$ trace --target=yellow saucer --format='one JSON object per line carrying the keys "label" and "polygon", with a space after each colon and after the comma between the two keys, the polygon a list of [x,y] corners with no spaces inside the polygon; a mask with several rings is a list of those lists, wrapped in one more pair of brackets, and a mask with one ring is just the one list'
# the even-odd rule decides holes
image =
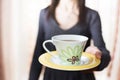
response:
{"label": "yellow saucer", "polygon": [[[53,58],[49,53],[45,53],[40,56],[39,58],[39,62],[45,66],[51,68],[61,70],[73,71],[84,70],[90,69],[95,67],[99,65],[100,63],[100,59],[97,59],[94,55],[84,52],[83,52],[82,56],[86,57],[87,59],[88,57],[88,61],[89,60],[87,64],[83,64],[75,66],[67,66],[69,65],[65,66],[67,65],[62,65],[54,63],[51,59]],[[57,53],[58,52],[55,51],[51,52],[51,54],[57,55]]]}

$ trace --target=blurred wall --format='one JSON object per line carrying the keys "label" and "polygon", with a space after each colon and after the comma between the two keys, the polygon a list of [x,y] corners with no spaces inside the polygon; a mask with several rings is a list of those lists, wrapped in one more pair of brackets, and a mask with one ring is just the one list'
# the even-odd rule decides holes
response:
{"label": "blurred wall", "polygon": [[27,80],[28,78],[29,71],[30,65],[32,58],[34,47],[36,39],[38,28],[38,21],[39,15],[41,8],[46,7],[44,6],[48,4],[48,0],[44,1],[45,0],[3,0],[2,3],[2,22],[1,29],[2,37],[1,35],[2,43],[3,56],[4,62],[5,76],[5,80]]}
{"label": "blurred wall", "polygon": [[2,17],[1,13],[2,5],[1,7],[2,1],[0,0],[0,80],[4,80],[4,74],[3,63],[2,50],[2,43],[1,34],[2,36],[1,31],[1,15]]}

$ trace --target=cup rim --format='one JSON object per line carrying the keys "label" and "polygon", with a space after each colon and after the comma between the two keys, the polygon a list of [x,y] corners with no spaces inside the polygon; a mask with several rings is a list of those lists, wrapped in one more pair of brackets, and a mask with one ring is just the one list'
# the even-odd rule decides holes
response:
{"label": "cup rim", "polygon": [[[52,37],[52,39],[53,41],[60,41],[60,42],[72,42],[73,43],[73,41],[65,41],[65,40],[76,40],[76,41],[74,41],[74,42],[86,42],[88,40],[88,37],[83,35],[74,35],[74,34],[63,34],[63,35],[56,35]],[[74,37],[75,38],[67,39],[68,36],[70,38],[70,37]],[[60,39],[60,37],[64,37],[64,39]],[[76,38],[76,39],[73,39]],[[56,39],[57,38],[57,39]],[[65,38],[66,38],[66,39]],[[79,39],[78,39],[79,38]],[[80,39],[81,38],[81,39]]]}

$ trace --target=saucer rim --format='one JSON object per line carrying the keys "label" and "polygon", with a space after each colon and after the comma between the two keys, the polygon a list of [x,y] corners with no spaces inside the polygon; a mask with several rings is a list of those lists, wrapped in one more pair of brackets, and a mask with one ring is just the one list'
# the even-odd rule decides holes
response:
{"label": "saucer rim", "polygon": [[[99,60],[101,59],[97,59],[93,54],[86,53],[88,52],[83,52],[82,56],[84,56],[88,58],[90,58],[88,59],[93,61],[91,61],[87,64],[83,65],[76,65],[74,66],[70,65],[72,66],[68,65],[60,65],[53,63],[50,59],[53,57],[48,53],[43,53],[40,57],[39,55],[39,59],[38,59],[41,64],[45,66],[50,68],[59,70],[72,71],[85,70],[93,68],[99,65],[101,61]],[[55,55],[57,55],[57,51],[51,51],[53,52],[49,52]]]}

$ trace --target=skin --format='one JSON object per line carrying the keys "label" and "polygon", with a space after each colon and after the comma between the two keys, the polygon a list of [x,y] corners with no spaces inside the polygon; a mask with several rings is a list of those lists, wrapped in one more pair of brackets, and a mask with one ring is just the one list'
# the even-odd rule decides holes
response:
{"label": "skin", "polygon": [[101,59],[102,53],[97,47],[93,46],[89,46],[85,51],[86,52],[92,54],[96,56],[96,58]]}
{"label": "skin", "polygon": [[60,1],[57,7],[56,6],[55,15],[56,19],[60,25],[59,27],[64,30],[67,30],[73,27],[78,21],[78,13],[79,15],[77,5],[76,6],[75,1],[71,0],[60,0]]}

